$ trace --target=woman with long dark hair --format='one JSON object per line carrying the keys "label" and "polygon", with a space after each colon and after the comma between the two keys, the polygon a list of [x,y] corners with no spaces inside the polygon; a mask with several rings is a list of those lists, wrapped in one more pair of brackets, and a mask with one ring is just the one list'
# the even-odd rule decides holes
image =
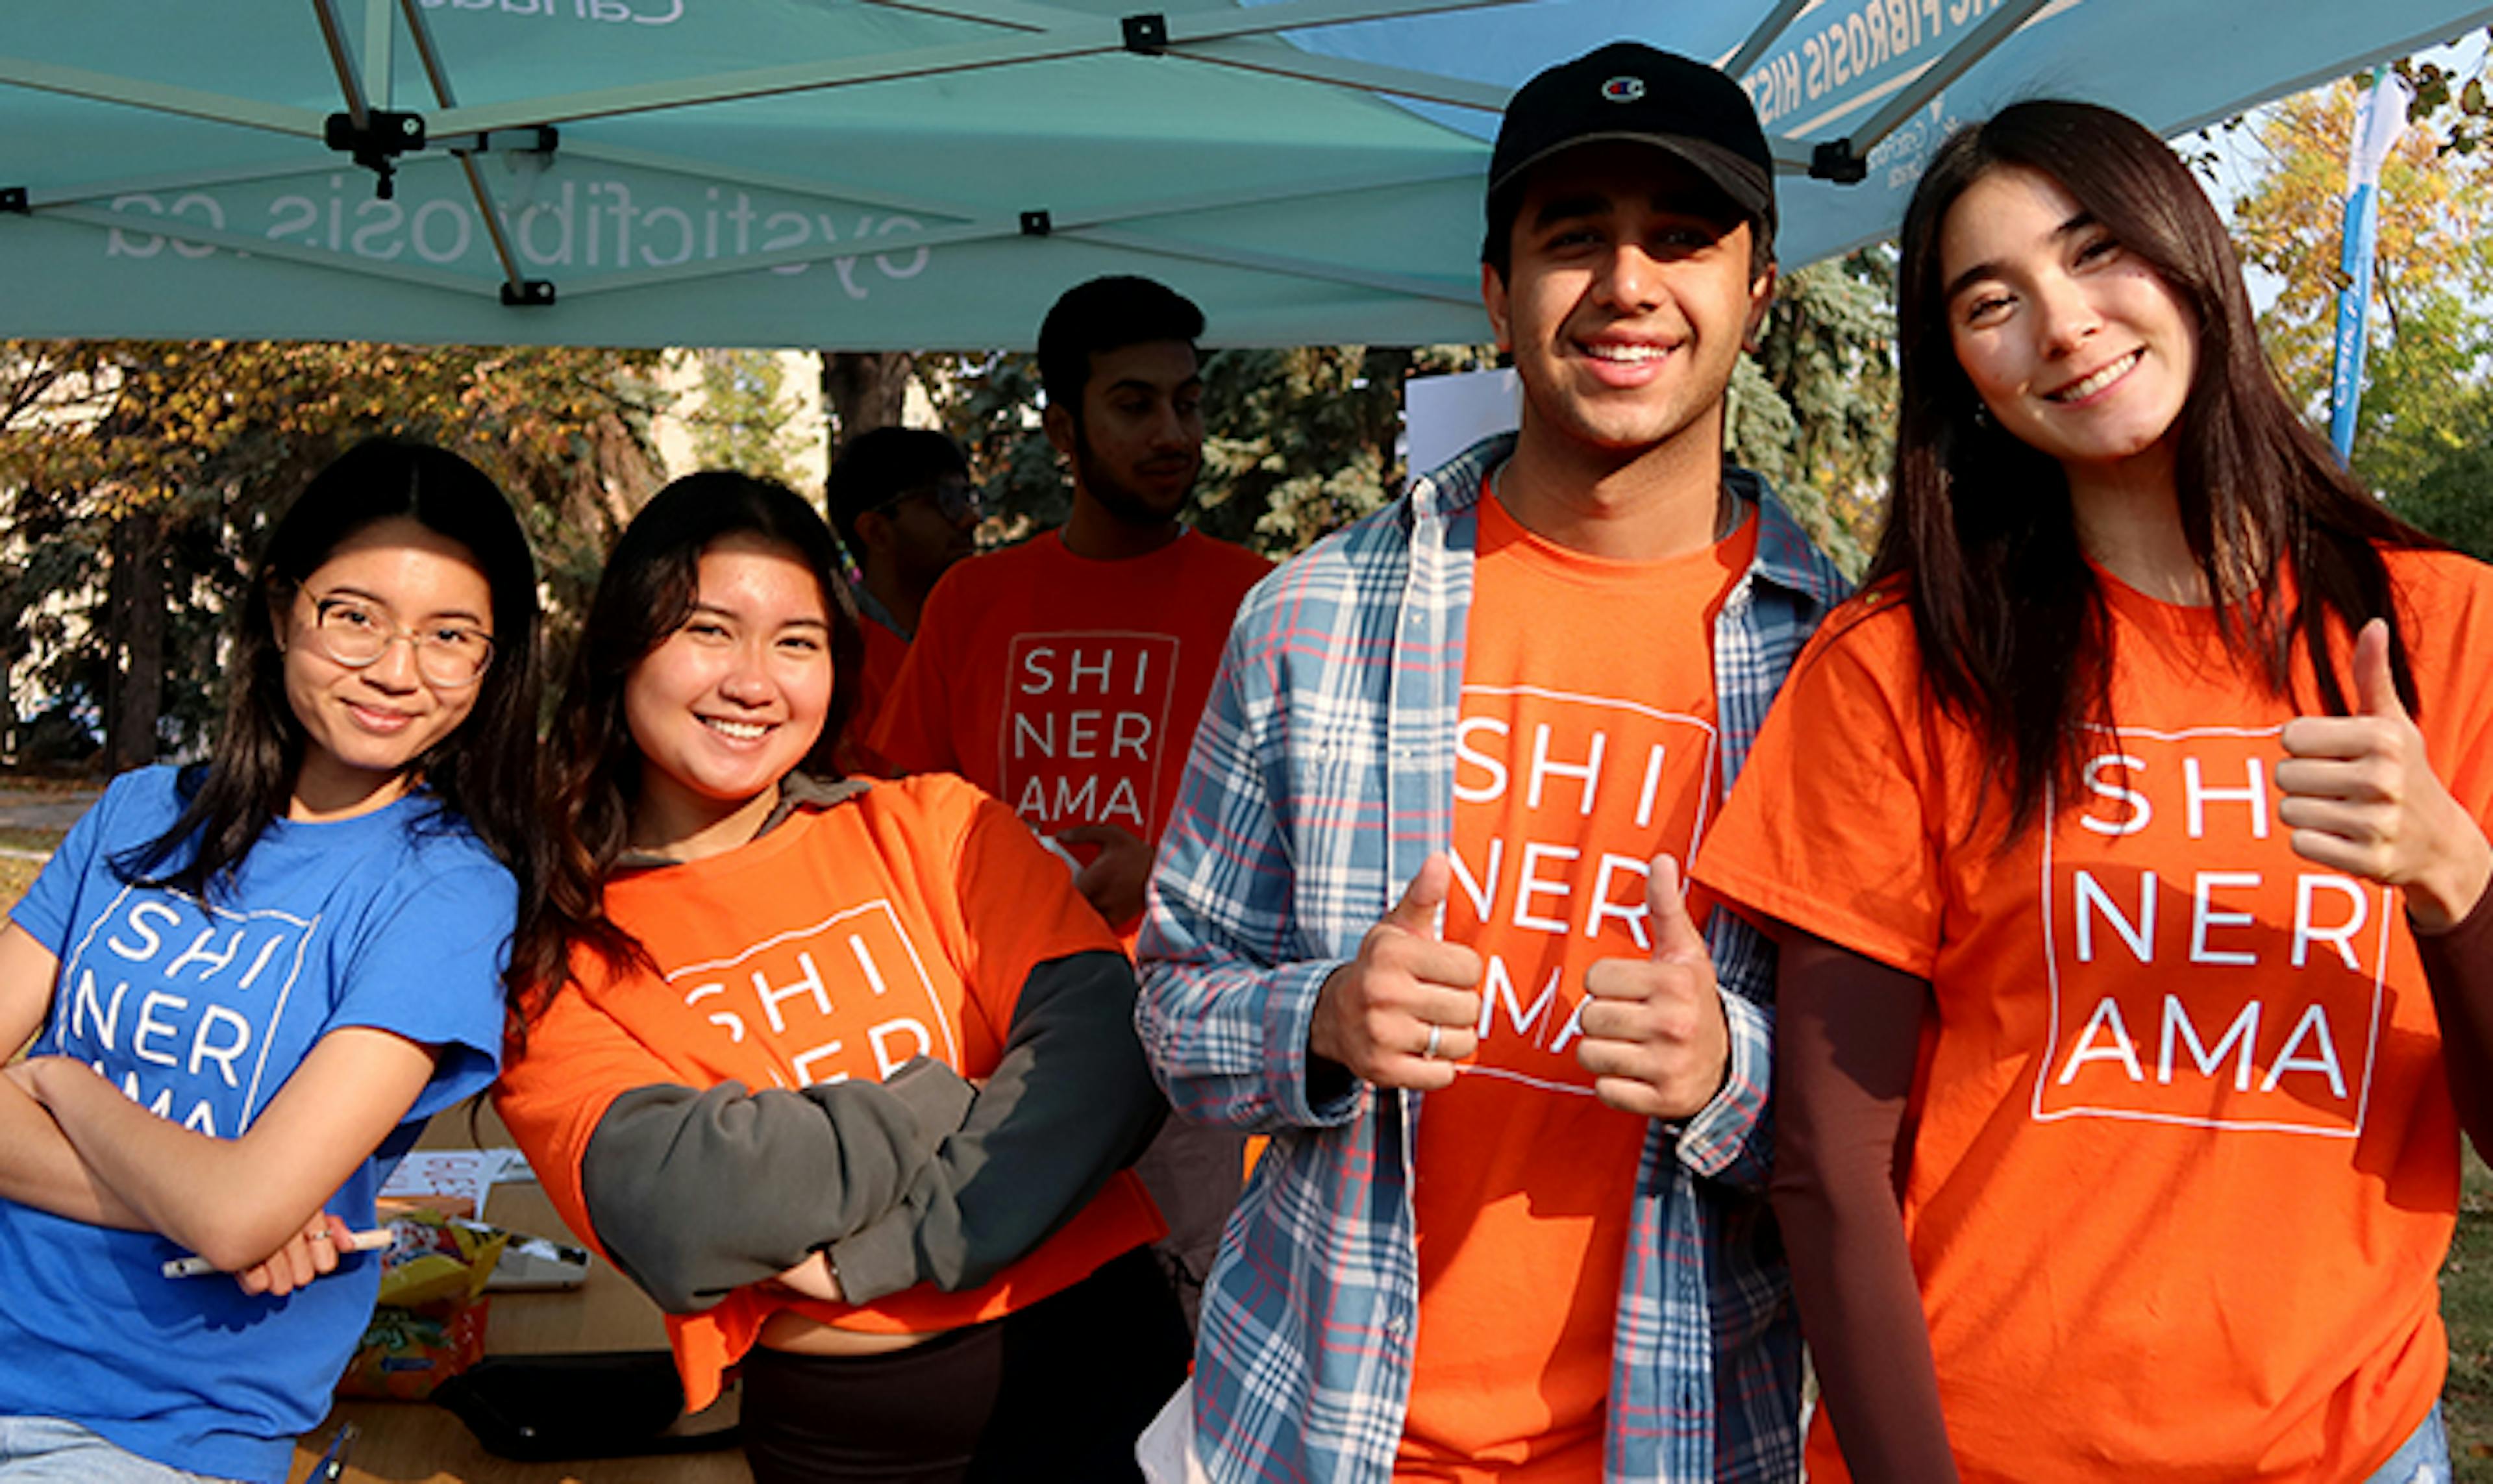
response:
{"label": "woman with long dark hair", "polygon": [[843,782],[833,767],[857,642],[834,593],[835,551],[821,518],[783,486],[720,471],[676,481],[635,518],[606,567],[556,720],[547,829],[556,853],[545,915],[521,936],[528,1009],[496,1105],[567,1221],[664,1307],[689,1405],[705,1407],[738,1367],[745,1451],[761,1482],[1133,1477],[1132,1440],[1185,1376],[1186,1332],[1147,1247],[1164,1229],[1126,1165],[1164,1113],[1133,1035],[1131,966],[1058,864],[1007,810],[954,777]]}
{"label": "woman with long dark hair", "polygon": [[2436,1278],[2455,1221],[2459,1129],[2493,1137],[2493,920],[2484,819],[2493,815],[2493,576],[2388,516],[2303,425],[2264,363],[2239,272],[2217,216],[2174,152],[2134,122],[2090,104],[2027,102],[1951,138],[1918,185],[1905,226],[1899,293],[1902,419],[1890,519],[1863,594],[1830,620],[1784,694],[1697,875],[1781,930],[1776,1195],[1830,1423],[1811,1439],[1813,1479],[2393,1481],[2448,1477],[2437,1400],[2447,1362]]}
{"label": "woman with long dark hair", "polygon": [[[372,1311],[378,1259],[338,1259],[344,1237],[372,1224],[377,1186],[434,1112],[490,1083],[502,1041],[502,972],[521,882],[530,878],[536,582],[520,522],[491,480],[453,454],[420,444],[373,439],[328,464],[278,522],[238,612],[226,718],[206,764],[127,773],[73,829],[0,934],[0,1049],[34,1044],[0,1084],[0,1478],[285,1480],[295,1437],[316,1424]],[[191,1256],[240,1280],[177,1275]]]}

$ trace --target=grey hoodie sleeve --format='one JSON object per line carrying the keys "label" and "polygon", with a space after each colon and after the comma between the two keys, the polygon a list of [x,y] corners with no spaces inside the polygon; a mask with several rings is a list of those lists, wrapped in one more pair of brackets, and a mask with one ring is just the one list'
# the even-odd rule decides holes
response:
{"label": "grey hoodie sleeve", "polygon": [[913,1177],[904,1200],[881,1219],[827,1245],[844,1295],[866,1303],[925,1281],[951,1292],[977,1288],[1032,1250],[1084,1207],[1116,1171],[1131,1163],[1160,1127],[1168,1108],[1150,1076],[1132,1024],[1137,985],[1132,965],[1121,953],[1095,949],[1034,966],[1019,995],[1003,1056],[958,1129]]}
{"label": "grey hoodie sleeve", "polygon": [[616,1099],[593,1131],[582,1159],[581,1185],[596,1239],[619,1268],[669,1313],[700,1313],[740,1287],[770,1278],[801,1261],[831,1239],[863,1229],[919,1189],[939,1151],[973,1105],[974,1089],[947,1066],[920,1058],[881,1083],[855,1081],[752,1094],[734,1082],[704,1089],[657,1083],[627,1091]]}

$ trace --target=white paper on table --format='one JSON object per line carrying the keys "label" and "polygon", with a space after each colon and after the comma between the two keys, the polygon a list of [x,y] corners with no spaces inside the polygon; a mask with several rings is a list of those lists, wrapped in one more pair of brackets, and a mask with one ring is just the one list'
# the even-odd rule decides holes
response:
{"label": "white paper on table", "polygon": [[526,1160],[515,1147],[483,1149],[421,1149],[408,1152],[379,1192],[384,1197],[442,1197],[465,1198],[471,1202],[475,1220],[484,1218],[490,1186],[517,1171],[517,1177],[527,1176]]}
{"label": "white paper on table", "polygon": [[1210,1484],[1209,1477],[1193,1448],[1191,1380],[1185,1381],[1136,1441],[1136,1458],[1147,1484]]}

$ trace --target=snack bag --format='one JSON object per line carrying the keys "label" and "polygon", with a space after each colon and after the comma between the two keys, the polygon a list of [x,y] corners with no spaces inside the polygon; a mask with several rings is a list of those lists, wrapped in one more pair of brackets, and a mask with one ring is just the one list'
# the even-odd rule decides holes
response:
{"label": "snack bag", "polygon": [[383,1268],[375,1315],[338,1387],[341,1396],[407,1400],[426,1400],[437,1383],[472,1365],[483,1351],[490,1302],[482,1292],[508,1238],[507,1233],[479,1232],[432,1209],[412,1208],[388,1213],[393,1244],[382,1257]]}

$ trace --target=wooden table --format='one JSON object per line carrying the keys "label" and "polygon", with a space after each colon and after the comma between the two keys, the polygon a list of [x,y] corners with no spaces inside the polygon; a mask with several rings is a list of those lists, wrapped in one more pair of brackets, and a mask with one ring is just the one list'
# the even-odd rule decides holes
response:
{"label": "wooden table", "polygon": [[[344,1478],[357,1484],[752,1484],[740,1452],[733,1448],[717,1452],[554,1464],[521,1464],[488,1454],[456,1415],[428,1403],[341,1400],[321,1427],[298,1445],[291,1479],[304,1481],[339,1422],[352,1420],[360,1430]],[[493,1294],[485,1349],[494,1354],[665,1349],[667,1342],[659,1311],[633,1285],[601,1260],[593,1263],[586,1283],[576,1291]],[[490,1197],[485,1218],[511,1231],[571,1240],[540,1187],[529,1184],[496,1184]],[[502,1125],[487,1112],[472,1138],[464,1109],[437,1117],[419,1146],[439,1148],[510,1143]],[[736,1400],[733,1389],[716,1407],[686,1423],[705,1431],[732,1419]]]}

